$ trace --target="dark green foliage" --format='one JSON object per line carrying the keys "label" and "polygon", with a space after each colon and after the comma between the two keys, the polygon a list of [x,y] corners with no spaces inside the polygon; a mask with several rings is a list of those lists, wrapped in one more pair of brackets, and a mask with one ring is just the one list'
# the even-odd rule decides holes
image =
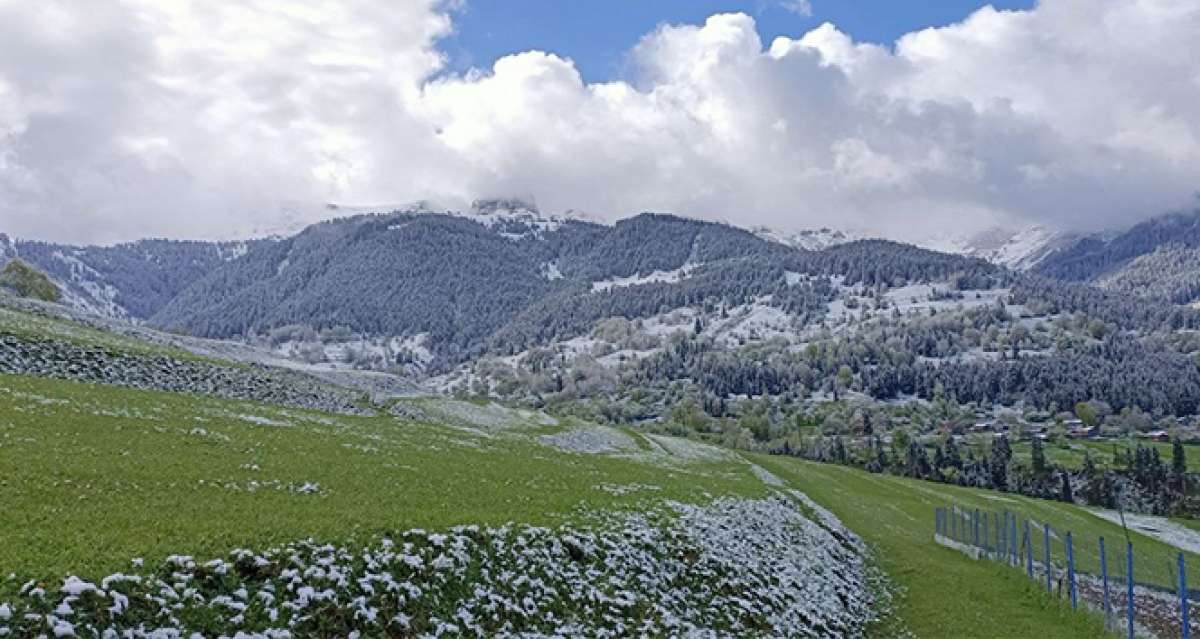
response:
{"label": "dark green foliage", "polygon": [[76,247],[40,242],[16,242],[16,248],[22,258],[35,265],[83,297],[89,297],[89,292],[85,285],[102,288],[110,285],[115,292],[114,301],[135,318],[147,319],[186,288],[230,260],[242,250],[250,250],[272,244],[270,240],[219,243],[153,239],[106,247]]}
{"label": "dark green foliage", "polygon": [[[460,216],[397,213],[341,219],[312,226],[294,238],[253,248],[248,255],[215,270],[157,312],[151,322],[163,326],[179,326],[201,336],[224,337],[267,332],[286,325],[306,324],[319,329],[341,324],[357,332],[380,335],[430,334],[429,344],[443,367],[489,351],[506,354],[590,331],[597,320],[614,316],[638,318],[685,306],[722,309],[762,299],[807,321],[819,320],[834,293],[829,277],[842,276],[846,282],[869,285],[952,279],[963,286],[991,286],[1007,276],[985,262],[931,252],[892,242],[858,242],[821,252],[800,251],[762,240],[741,228],[662,215],[643,214],[608,227],[572,220],[544,230],[526,226],[490,228]],[[688,275],[678,280],[594,289],[593,282],[673,271],[688,266]],[[546,264],[554,264],[563,279],[547,279]],[[789,272],[808,277],[789,284]]]}
{"label": "dark green foliage", "polygon": [[677,380],[692,380],[716,396],[778,394],[797,388],[838,393],[852,389],[885,401],[911,395],[930,400],[943,397],[962,403],[1013,405],[1020,402],[1045,410],[1053,406],[1066,407],[1088,399],[1104,400],[1116,411],[1133,406],[1151,414],[1191,415],[1200,409],[1200,372],[1193,357],[1126,333],[1111,333],[1102,341],[1078,341],[1036,356],[985,358],[955,358],[971,348],[963,336],[969,331],[982,331],[1003,321],[1002,311],[987,307],[966,312],[962,317],[943,316],[876,327],[837,339],[811,343],[803,352],[753,352],[721,349],[702,340],[672,344],[662,351],[641,361],[633,375],[636,386],[645,387]]}
{"label": "dark green foliage", "polygon": [[994,440],[988,461],[988,467],[991,478],[991,485],[1001,490],[1006,490],[1008,486],[1008,468],[1012,458],[1012,450],[1007,437],[1003,435]]}
{"label": "dark green foliage", "polygon": [[1200,328],[1200,312],[1190,308],[1136,298],[1124,293],[1103,290],[1087,285],[1069,282],[1061,282],[1034,275],[1024,275],[1015,281],[1012,288],[1013,303],[1029,305],[1046,314],[1071,313],[1080,313],[1127,330],[1172,330]]}
{"label": "dark green foliage", "polygon": [[[1038,437],[1034,437],[1031,442],[1031,462],[1033,472],[1037,475],[1044,475],[1047,470],[1043,441]],[[1090,461],[1090,457],[1086,457],[1087,461]]]}
{"label": "dark green foliage", "polygon": [[428,332],[438,353],[455,360],[478,352],[480,343],[490,332],[557,285],[540,275],[541,256],[531,250],[533,242],[513,241],[470,220],[443,216],[401,215],[343,219],[312,226],[296,237],[265,247],[223,267],[183,293],[152,318],[158,325],[183,325],[200,336],[225,337],[265,331],[292,324],[306,324],[321,330],[343,325],[361,333],[398,335]]}

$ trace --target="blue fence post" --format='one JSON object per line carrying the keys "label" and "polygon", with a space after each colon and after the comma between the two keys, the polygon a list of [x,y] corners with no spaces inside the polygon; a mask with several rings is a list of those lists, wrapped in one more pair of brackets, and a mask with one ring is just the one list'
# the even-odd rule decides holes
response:
{"label": "blue fence post", "polygon": [[1178,557],[1179,586],[1181,613],[1181,631],[1183,639],[1190,639],[1190,626],[1188,596],[1188,586],[1186,576],[1185,556],[1183,552],[1179,552]]}
{"label": "blue fence post", "polygon": [[951,537],[957,540],[957,516],[953,511],[953,507],[951,507]]}
{"label": "blue fence post", "polygon": [[1112,613],[1109,584],[1106,553],[1105,539],[1102,535],[1099,540],[1100,563],[1103,585],[1103,604],[1106,623],[1106,628],[1112,630]]}
{"label": "blue fence post", "polygon": [[1007,511],[1004,511],[1004,518],[997,517],[997,524],[999,528],[997,535],[999,541],[997,549],[997,559],[1003,561],[1007,554],[1007,547],[1008,543],[1007,536]]}
{"label": "blue fence post", "polygon": [[1013,549],[1015,545],[1015,539],[1013,538],[1012,529],[1014,517],[1010,513],[1006,520],[1007,529],[1006,530],[1006,550],[1005,563],[1012,564],[1011,558]]}
{"label": "blue fence post", "polygon": [[980,513],[978,509],[976,508],[973,513],[973,544],[977,547],[979,547],[980,538],[979,531],[979,521]]}
{"label": "blue fence post", "polygon": [[1046,577],[1046,586],[1048,591],[1052,591],[1051,545],[1051,532],[1049,523],[1044,523],[1044,565]]}
{"label": "blue fence post", "polygon": [[1070,597],[1072,609],[1077,609],[1077,596],[1075,575],[1074,564],[1072,536],[1071,532],[1066,532],[1066,547],[1068,567],[1068,580]]}
{"label": "blue fence post", "polygon": [[1010,546],[1010,550],[1011,564],[1015,566],[1019,565],[1018,551],[1017,530],[1018,530],[1016,517],[1015,515],[1010,518],[1011,535],[1010,536],[1011,541]]}
{"label": "blue fence post", "polygon": [[998,544],[997,550],[1001,560],[1007,556],[1007,526],[1008,515],[1007,511],[1003,511],[1003,517],[997,517],[997,524],[999,529],[997,534]]}
{"label": "blue fence post", "polygon": [[1133,547],[1132,543],[1127,541],[1127,562],[1126,571],[1127,593],[1127,605],[1128,635],[1129,639],[1135,639],[1135,611],[1134,588],[1134,562]]}
{"label": "blue fence post", "polygon": [[985,510],[982,515],[983,545],[985,552],[990,553],[989,515]]}
{"label": "blue fence post", "polygon": [[1024,525],[1024,542],[1023,540],[1025,554],[1027,577],[1032,580],[1034,578],[1033,567],[1033,554],[1031,530],[1030,525],[1030,521],[1026,518]]}

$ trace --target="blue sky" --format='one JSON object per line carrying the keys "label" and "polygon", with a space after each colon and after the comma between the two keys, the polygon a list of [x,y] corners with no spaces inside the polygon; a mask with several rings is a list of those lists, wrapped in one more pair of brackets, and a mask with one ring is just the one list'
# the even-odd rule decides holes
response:
{"label": "blue sky", "polygon": [[449,57],[451,71],[461,71],[471,67],[489,68],[496,58],[512,53],[534,49],[552,52],[572,59],[588,83],[626,77],[626,55],[641,37],[663,23],[702,23],[707,16],[723,12],[742,12],[754,16],[765,44],[781,34],[796,37],[824,22],[831,22],[858,41],[890,44],[906,32],[959,21],[986,3],[998,9],[1029,9],[1034,0],[885,0],[810,0],[811,16],[786,8],[789,0],[466,0],[464,9],[454,16],[455,33],[441,42],[440,47]]}

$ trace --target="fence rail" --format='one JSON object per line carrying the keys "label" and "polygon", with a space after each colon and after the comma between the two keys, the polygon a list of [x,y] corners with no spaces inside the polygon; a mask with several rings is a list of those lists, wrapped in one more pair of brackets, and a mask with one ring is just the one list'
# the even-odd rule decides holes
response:
{"label": "fence rail", "polygon": [[1135,569],[1135,549],[1132,541],[1126,540],[1123,562],[1115,563],[1124,570],[1111,572],[1105,538],[1099,535],[1095,563],[1086,554],[1078,556],[1087,564],[1077,565],[1077,553],[1086,551],[1072,531],[1058,531],[1048,522],[1036,522],[1006,510],[995,512],[951,505],[935,508],[935,538],[939,543],[956,548],[975,558],[992,560],[1022,570],[1028,578],[1044,584],[1048,592],[1068,599],[1073,610],[1085,605],[1102,610],[1110,631],[1123,626],[1131,639],[1138,633],[1190,639],[1194,614],[1190,607],[1200,602],[1189,588],[1185,553],[1180,552],[1168,562],[1167,572],[1171,578],[1166,584],[1148,579],[1140,581]]}

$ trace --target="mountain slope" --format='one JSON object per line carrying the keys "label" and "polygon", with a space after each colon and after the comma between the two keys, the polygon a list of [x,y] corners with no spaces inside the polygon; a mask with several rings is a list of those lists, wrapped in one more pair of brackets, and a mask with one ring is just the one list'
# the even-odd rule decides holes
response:
{"label": "mountain slope", "polygon": [[244,242],[212,242],[151,239],[108,247],[78,247],[35,241],[10,240],[6,249],[0,240],[0,257],[6,252],[19,257],[48,274],[62,289],[65,302],[74,307],[106,317],[137,320],[147,319],[187,287],[226,262],[241,256],[253,247],[270,244],[271,240],[256,240]]}
{"label": "mountain slope", "polygon": [[201,336],[226,337],[293,324],[309,324],[323,329],[346,325],[357,331],[381,334],[430,333],[450,351],[476,343],[486,332],[556,285],[540,274],[546,248],[531,239],[512,240],[468,220],[446,216],[400,214],[343,219],[316,225],[292,238],[262,247],[212,273],[165,306],[151,319],[154,324],[181,327]]}
{"label": "mountain slope", "polygon": [[[956,233],[940,234],[909,239],[914,245],[931,250],[986,260],[994,264],[1021,271],[1031,269],[1056,250],[1075,239],[1073,234],[1055,230],[1039,224],[1020,227],[994,227],[981,232],[961,234]],[[872,236],[866,232],[823,229],[783,232],[764,227],[753,230],[760,237],[769,241],[807,250],[822,250]]]}
{"label": "mountain slope", "polygon": [[1047,257],[1034,269],[1037,273],[1060,280],[1095,283],[1100,287],[1141,296],[1154,296],[1177,303],[1195,301],[1198,290],[1193,283],[1196,265],[1200,262],[1200,211],[1160,216],[1139,224],[1111,238],[1099,236],[1085,237]]}
{"label": "mountain slope", "polygon": [[514,352],[555,339],[584,334],[605,317],[644,318],[678,307],[726,308],[758,302],[798,316],[804,321],[819,319],[835,292],[829,277],[840,276],[846,285],[948,280],[953,274],[965,282],[991,278],[996,270],[985,262],[931,252],[891,242],[865,241],[842,245],[820,252],[803,251],[765,240],[733,226],[646,213],[607,226],[591,223],[485,210],[473,216],[414,211],[352,217],[314,225],[295,237],[255,247],[243,257],[221,266],[163,306],[150,322],[208,337],[259,335],[298,323],[321,331],[343,327],[355,333],[410,340],[419,336],[439,366],[460,362],[485,352]]}
{"label": "mountain slope", "polygon": [[1154,251],[1134,258],[1119,268],[1107,272],[1096,279],[1095,284],[1104,289],[1157,298],[1181,304],[1193,302],[1200,297],[1200,249],[1171,246],[1161,246]]}
{"label": "mountain slope", "polygon": [[1022,271],[1032,269],[1056,250],[1073,239],[1072,235],[1037,224],[1015,228],[995,227],[975,234],[939,236],[916,242],[921,246],[935,250],[983,259],[1008,268]]}

